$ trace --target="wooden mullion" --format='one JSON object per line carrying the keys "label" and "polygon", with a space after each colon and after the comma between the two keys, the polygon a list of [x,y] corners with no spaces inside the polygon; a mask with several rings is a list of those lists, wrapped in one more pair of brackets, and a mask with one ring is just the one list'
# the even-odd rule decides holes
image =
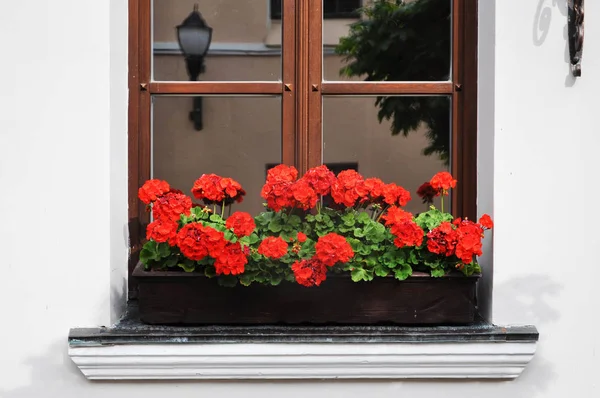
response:
{"label": "wooden mullion", "polygon": [[[139,210],[139,201],[137,197],[138,186],[139,160],[139,107],[140,101],[139,50],[139,0],[128,0],[129,20],[128,45],[129,49],[128,62],[128,85],[129,97],[128,120],[128,160],[129,164],[128,173],[128,224],[130,244],[130,257],[128,263],[129,276],[133,271],[138,261],[141,239],[140,223],[138,214]],[[137,287],[133,278],[128,278],[128,289],[130,298],[135,298]]]}
{"label": "wooden mullion", "polygon": [[461,120],[461,113],[462,99],[461,95],[462,83],[461,61],[463,57],[462,51],[463,33],[461,27],[463,4],[463,0],[452,0],[452,51],[451,55],[452,61],[452,82],[453,86],[451,108],[451,141],[450,162],[451,172],[459,181],[459,188],[452,191],[451,204],[451,212],[456,216],[462,216],[460,203],[463,197],[461,190],[465,188],[462,179],[462,169],[460,163],[460,156],[464,155],[460,149]]}
{"label": "wooden mullion", "polygon": [[409,95],[421,95],[425,94],[436,95],[453,94],[453,86],[452,82],[322,82],[322,93],[325,95],[384,95],[388,94]]}
{"label": "wooden mullion", "polygon": [[152,82],[148,84],[148,92],[153,95],[158,94],[183,95],[206,94],[246,95],[275,94],[282,94],[285,85],[281,82],[215,82],[204,81],[200,82]]}
{"label": "wooden mullion", "polygon": [[282,9],[282,76],[283,82],[282,105],[282,163],[290,165],[296,165],[296,102],[297,88],[295,84],[296,68],[296,0],[283,0]]}
{"label": "wooden mullion", "polygon": [[477,0],[460,0],[463,4],[461,29],[462,35],[462,47],[460,63],[462,76],[462,91],[460,91],[460,105],[461,119],[459,148],[460,152],[459,161],[459,174],[461,186],[459,193],[460,215],[474,220],[477,216],[477,130],[478,126],[477,117],[477,73],[478,65],[477,56],[478,34],[478,21]]}
{"label": "wooden mullion", "polygon": [[296,75],[295,79],[296,83],[296,143],[296,166],[302,174],[308,169],[308,127],[310,80],[309,82],[308,59],[308,53],[309,39],[308,35],[309,19],[309,10],[312,1],[303,1],[296,2]]}
{"label": "wooden mullion", "polygon": [[307,139],[306,168],[310,168],[322,164],[323,153],[322,136],[322,102],[323,72],[322,68],[323,64],[323,41],[322,37],[323,31],[323,19],[322,0],[312,0],[305,2],[309,4],[308,22],[308,77],[309,83],[307,87],[308,91],[309,105],[307,119],[307,131],[308,135]]}

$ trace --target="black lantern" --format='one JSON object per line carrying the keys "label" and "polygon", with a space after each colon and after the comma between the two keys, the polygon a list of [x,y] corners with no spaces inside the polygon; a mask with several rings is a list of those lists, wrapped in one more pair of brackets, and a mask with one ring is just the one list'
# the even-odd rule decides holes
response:
{"label": "black lantern", "polygon": [[[199,75],[205,71],[204,58],[209,48],[212,37],[212,28],[207,24],[198,10],[198,4],[196,4],[192,13],[185,19],[181,25],[177,26],[177,33],[179,45],[184,55],[186,63],[188,74],[191,81],[196,81]],[[190,119],[194,122],[194,126],[197,131],[201,131],[203,127],[202,118],[202,97],[199,96],[194,98],[194,104],[193,109],[190,113]]]}

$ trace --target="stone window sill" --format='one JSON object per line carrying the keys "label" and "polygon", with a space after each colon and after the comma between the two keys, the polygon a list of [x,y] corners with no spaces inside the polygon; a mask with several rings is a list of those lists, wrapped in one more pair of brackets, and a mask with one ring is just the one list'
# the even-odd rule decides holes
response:
{"label": "stone window sill", "polygon": [[69,336],[69,356],[88,379],[99,380],[186,379],[434,379],[513,379],[520,375],[535,353],[538,333],[534,326],[502,327],[482,322],[476,325],[455,327],[339,326],[249,326],[170,327],[144,325],[137,321],[133,305],[124,319],[111,328],[71,329]]}

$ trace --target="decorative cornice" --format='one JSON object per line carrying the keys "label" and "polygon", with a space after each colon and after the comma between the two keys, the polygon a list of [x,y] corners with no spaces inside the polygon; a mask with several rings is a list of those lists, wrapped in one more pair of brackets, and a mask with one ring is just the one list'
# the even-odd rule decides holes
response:
{"label": "decorative cornice", "polygon": [[428,343],[264,343],[211,343],[203,344],[183,342],[166,344],[147,344],[142,343],[113,345],[70,342],[69,355],[86,377],[95,380],[179,379],[396,379],[402,378],[509,379],[518,377],[532,358],[536,349],[536,341],[513,342],[509,341]]}

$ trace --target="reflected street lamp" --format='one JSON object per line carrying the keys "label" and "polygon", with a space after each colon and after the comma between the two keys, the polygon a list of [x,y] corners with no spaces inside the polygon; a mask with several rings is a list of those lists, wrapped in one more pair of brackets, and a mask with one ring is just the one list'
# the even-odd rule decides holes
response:
{"label": "reflected street lamp", "polygon": [[[212,35],[212,29],[206,22],[198,10],[198,4],[195,4],[193,12],[177,27],[177,34],[179,46],[184,55],[188,74],[191,81],[196,81],[201,73],[205,71],[204,59],[211,43]],[[194,99],[193,109],[190,113],[190,120],[194,121],[194,126],[197,131],[201,131],[203,127],[202,118],[202,97],[197,95]]]}

